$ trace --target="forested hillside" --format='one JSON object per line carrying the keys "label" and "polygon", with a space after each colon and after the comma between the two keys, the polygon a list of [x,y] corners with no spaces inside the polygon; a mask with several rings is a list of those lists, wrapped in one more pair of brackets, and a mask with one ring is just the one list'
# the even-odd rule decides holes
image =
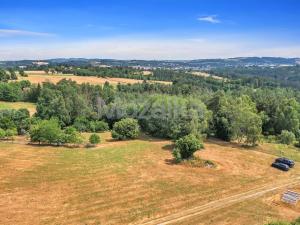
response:
{"label": "forested hillside", "polygon": [[[299,64],[299,58],[266,57],[235,57],[237,58],[219,59],[207,59],[185,60],[123,60],[107,59],[103,59],[67,58],[60,58],[56,59],[42,60],[52,66],[71,65],[71,66],[82,67],[86,66],[103,64],[105,65],[122,67],[135,66],[141,67],[162,68],[177,69],[175,68],[189,69],[187,68],[195,69],[199,69],[220,68],[229,67],[262,66],[275,66],[288,65],[293,66]],[[33,62],[36,62],[36,60],[22,60],[20,61],[0,61],[0,65],[4,67],[25,66],[31,66]]]}
{"label": "forested hillside", "polygon": [[259,67],[255,66],[249,67],[224,68],[220,68],[211,70],[210,73],[220,76],[229,78],[234,79],[242,78],[251,80],[252,79],[267,79],[271,82],[275,82],[281,85],[281,86],[297,88],[298,90],[300,87],[300,67],[298,64],[297,66],[271,67]]}

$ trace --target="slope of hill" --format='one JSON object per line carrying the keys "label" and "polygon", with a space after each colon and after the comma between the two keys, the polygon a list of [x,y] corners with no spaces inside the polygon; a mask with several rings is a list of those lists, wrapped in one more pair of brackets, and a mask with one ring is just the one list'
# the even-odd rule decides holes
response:
{"label": "slope of hill", "polygon": [[[121,66],[126,66],[147,67],[151,68],[155,67],[166,68],[201,69],[206,69],[224,67],[251,66],[291,66],[299,64],[300,60],[299,58],[292,58],[270,57],[237,57],[239,58],[217,59],[207,59],[185,60],[126,60],[104,59],[96,59],[74,58],[65,58],[41,60],[52,65],[59,65],[64,64],[76,66],[98,65]],[[0,62],[0,66],[4,67],[25,66],[29,66],[38,60],[24,60],[20,61],[4,61]]]}

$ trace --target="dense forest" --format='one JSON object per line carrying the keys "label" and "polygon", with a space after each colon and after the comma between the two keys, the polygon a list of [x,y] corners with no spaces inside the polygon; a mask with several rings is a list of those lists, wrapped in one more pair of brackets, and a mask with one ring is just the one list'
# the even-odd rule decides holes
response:
{"label": "dense forest", "polygon": [[[172,85],[157,83],[149,83],[145,78],[143,83],[112,86],[108,83],[102,86],[87,84],[79,84],[70,80],[63,80],[56,84],[48,83],[41,85],[34,85],[27,81],[15,81],[14,70],[5,71],[1,70],[0,100],[13,102],[18,101],[25,101],[37,103],[37,113],[31,118],[24,116],[26,123],[22,121],[20,126],[14,115],[21,112],[10,110],[1,111],[1,121],[12,121],[8,123],[1,123],[1,130],[15,130],[19,134],[29,132],[32,126],[41,121],[53,120],[63,130],[73,126],[78,132],[88,131],[93,132],[111,129],[117,121],[127,118],[132,118],[136,120],[143,131],[154,136],[177,140],[185,136],[192,134],[200,138],[212,136],[228,141],[237,141],[249,145],[255,145],[264,137],[282,139],[286,136],[293,137],[292,140],[300,139],[300,98],[299,91],[295,89],[279,87],[267,78],[265,82],[254,82],[232,77],[229,81],[195,76],[184,71],[178,71],[157,69],[148,79],[172,81]],[[95,69],[95,73],[106,71],[105,76],[113,75],[118,77],[143,76],[134,69],[116,67],[118,68],[103,68]],[[91,70],[83,68],[77,70],[85,73]]]}
{"label": "dense forest", "polygon": [[261,67],[255,66],[247,67],[219,68],[214,69],[209,71],[211,74],[220,76],[225,77],[231,79],[241,79],[241,78],[250,80],[255,78],[255,80],[260,79],[268,80],[270,82],[277,83],[282,86],[287,87],[291,87],[299,89],[300,87],[300,66],[298,65],[296,66],[271,67]]}

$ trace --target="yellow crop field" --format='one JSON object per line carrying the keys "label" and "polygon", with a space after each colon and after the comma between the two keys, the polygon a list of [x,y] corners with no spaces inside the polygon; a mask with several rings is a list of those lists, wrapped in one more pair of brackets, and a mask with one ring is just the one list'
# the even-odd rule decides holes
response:
{"label": "yellow crop field", "polygon": [[[19,80],[28,80],[32,83],[36,84],[38,83],[49,82],[56,83],[63,79],[70,79],[80,84],[84,83],[97,84],[102,85],[106,82],[108,82],[113,85],[117,85],[118,83],[123,84],[132,84],[144,82],[141,80],[130,79],[124,78],[105,78],[90,76],[82,76],[66,75],[58,74],[54,75],[40,74],[32,73],[28,73],[29,77],[19,77]],[[171,82],[159,81],[148,81],[151,83],[156,83],[171,84]]]}

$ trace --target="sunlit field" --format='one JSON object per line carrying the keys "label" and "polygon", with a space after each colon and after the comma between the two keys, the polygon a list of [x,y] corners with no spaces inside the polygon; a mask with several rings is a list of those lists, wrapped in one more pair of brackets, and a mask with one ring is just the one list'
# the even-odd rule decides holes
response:
{"label": "sunlit field", "polygon": [[[65,79],[70,79],[77,82],[78,84],[87,83],[93,84],[95,85],[97,84],[102,85],[106,82],[108,82],[113,85],[117,85],[118,83],[123,84],[131,84],[140,83],[144,82],[141,80],[122,78],[105,78],[90,76],[75,76],[71,74],[65,75],[62,74],[48,75],[40,71],[41,72],[37,73],[30,72],[28,73],[28,77],[23,77],[19,76],[19,80],[27,80],[34,84],[42,83],[48,81],[54,83],[58,83],[60,80]],[[159,81],[148,81],[151,83],[156,83],[171,84],[171,82]]]}
{"label": "sunlit field", "polygon": [[0,110],[7,109],[19,109],[24,108],[28,109],[31,115],[33,115],[36,111],[36,105],[34,103],[24,102],[8,102],[0,101]]}
{"label": "sunlit field", "polygon": [[[209,202],[215,200],[247,191],[273,182],[287,179],[300,174],[299,166],[287,173],[269,167],[276,156],[269,154],[261,153],[261,148],[248,150],[242,148],[237,145],[215,140],[210,140],[205,143],[205,150],[196,154],[201,158],[211,160],[216,164],[216,168],[199,168],[174,164],[171,152],[172,142],[166,140],[154,139],[144,136],[137,140],[127,141],[113,141],[108,133],[102,133],[102,143],[95,148],[90,149],[42,146],[34,146],[23,143],[19,140],[12,142],[0,142],[0,155],[1,177],[0,190],[1,197],[0,204],[0,224],[137,224]],[[273,195],[256,200],[249,200],[201,217],[189,218],[190,224],[234,224],[238,225],[251,224],[260,224],[275,218],[283,218],[292,219],[297,216],[298,209],[279,204],[279,196]],[[264,144],[262,148],[268,151],[269,146]],[[284,209],[285,213],[281,213],[278,209]]]}

